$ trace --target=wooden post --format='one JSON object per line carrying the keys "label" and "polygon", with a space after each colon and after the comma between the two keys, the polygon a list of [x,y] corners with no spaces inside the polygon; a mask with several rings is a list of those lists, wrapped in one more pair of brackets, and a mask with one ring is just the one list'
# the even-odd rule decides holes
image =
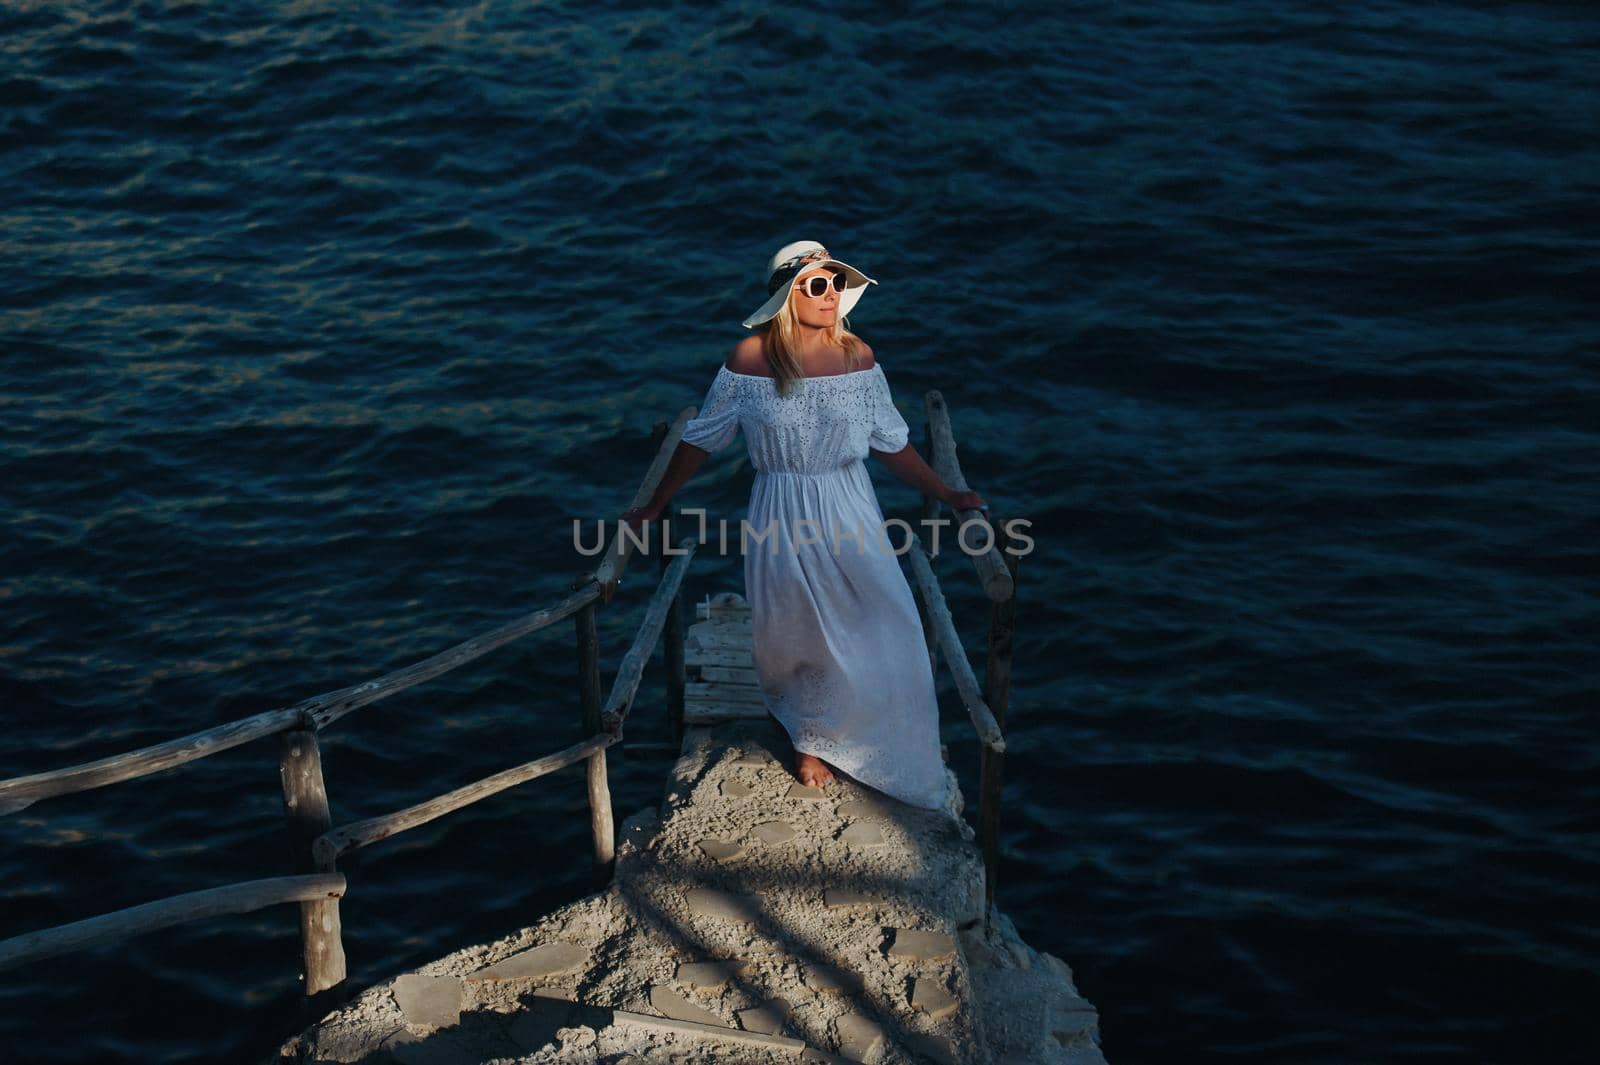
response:
{"label": "wooden post", "polygon": [[[682,597],[681,592],[673,598],[662,632],[663,658],[667,714],[672,744],[681,747],[683,736],[683,715],[685,695],[684,634],[681,612]],[[668,549],[673,545],[672,534],[679,526],[680,515],[675,502],[668,505],[658,519],[660,526],[657,531],[660,554],[658,572],[663,576],[673,561]],[[657,450],[670,429],[668,421],[658,421],[654,426],[653,445]]]}
{"label": "wooden post", "polygon": [[[586,775],[595,858],[595,874],[598,884],[609,882],[614,862],[614,835],[606,759],[606,749],[602,748],[586,758]],[[596,620],[596,603],[590,602],[576,614],[580,697],[583,719],[583,736],[588,737],[601,732],[601,698]]]}
{"label": "wooden post", "polygon": [[[683,739],[686,673],[685,668],[685,636],[682,615],[683,594],[680,586],[668,609],[662,635],[667,713],[672,743],[681,747]],[[661,546],[660,571],[664,575],[672,560],[667,553],[667,547],[672,543],[670,536],[677,528],[679,520],[679,509],[673,504],[663,514],[664,520],[661,531]]]}
{"label": "wooden post", "polygon": [[[930,671],[933,675],[937,685],[938,663],[938,643],[934,631],[934,620],[931,609],[920,594],[916,599],[923,626],[923,633],[929,657]],[[930,495],[923,495],[922,518],[926,521],[940,518],[943,507],[941,501]],[[925,445],[928,455],[928,464],[932,465],[936,438],[930,421],[925,427]],[[931,527],[925,525],[923,532],[931,537]]]}
{"label": "wooden post", "polygon": [[614,822],[608,781],[607,748],[602,748],[586,759],[587,771],[586,775],[591,817],[591,825],[595,857],[594,873],[597,886],[608,884],[614,873]]}
{"label": "wooden post", "polygon": [[[1019,556],[1006,549],[1017,547],[1020,541],[1003,528],[1000,522],[993,523],[1001,538],[1002,554],[1012,581],[1012,593],[1004,602],[991,602],[989,637],[984,689],[984,698],[1000,728],[1004,730],[1011,681],[1016,593],[1016,578]],[[997,877],[1000,811],[1003,782],[1004,754],[981,747],[980,803],[978,832],[985,870],[985,929],[989,928],[989,916],[992,911]]]}
{"label": "wooden post", "polygon": [[[333,827],[322,771],[318,740],[315,731],[297,729],[281,733],[280,772],[293,870],[297,874],[337,872],[333,862],[319,863],[313,854],[313,840]],[[339,899],[331,898],[300,903],[304,969],[304,1002],[340,987],[346,979],[346,961],[342,941]]]}
{"label": "wooden post", "polygon": [[578,681],[582,719],[582,736],[587,737],[600,731],[601,685],[598,660],[598,642],[596,620],[596,602],[588,602],[574,615],[578,671]]}

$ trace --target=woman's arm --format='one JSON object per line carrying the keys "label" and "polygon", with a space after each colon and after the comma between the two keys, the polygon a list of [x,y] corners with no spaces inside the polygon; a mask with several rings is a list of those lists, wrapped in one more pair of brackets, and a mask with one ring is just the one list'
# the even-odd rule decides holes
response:
{"label": "woman's arm", "polygon": [[[708,389],[705,401],[697,416],[685,424],[680,441],[675,449],[652,497],[642,506],[628,509],[619,519],[642,533],[642,523],[654,520],[665,509],[681,486],[687,482],[713,452],[726,446],[738,432],[737,410],[739,393],[734,380],[719,373]],[[723,366],[733,374],[751,372],[748,366],[761,357],[758,337],[746,337],[736,345]]]}
{"label": "woman's arm", "polygon": [[[886,380],[880,374],[872,404],[873,427],[869,437],[869,449],[900,479],[926,496],[931,496],[958,510],[987,510],[986,504],[976,492],[969,491],[957,492],[946,485],[908,442],[901,444],[898,450],[887,450],[909,439],[909,427],[895,406]],[[863,340],[867,366],[876,365],[875,353]]]}
{"label": "woman's arm", "polygon": [[620,516],[621,520],[642,534],[644,521],[653,521],[666,507],[681,486],[691,478],[709,456],[709,452],[692,444],[680,441],[674,452],[652,497],[644,506],[630,509]]}
{"label": "woman's arm", "polygon": [[873,449],[872,453],[898,478],[923,494],[932,496],[950,505],[955,509],[984,509],[986,505],[980,496],[973,491],[957,492],[950,488],[926,463],[914,447],[908,444],[896,453]]}

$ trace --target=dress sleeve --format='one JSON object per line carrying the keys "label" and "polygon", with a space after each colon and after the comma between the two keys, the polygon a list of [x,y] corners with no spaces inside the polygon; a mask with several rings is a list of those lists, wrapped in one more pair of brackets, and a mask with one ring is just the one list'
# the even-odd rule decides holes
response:
{"label": "dress sleeve", "polygon": [[719,451],[732,442],[739,431],[738,402],[739,394],[737,377],[723,369],[718,372],[709,389],[697,416],[685,423],[680,439],[709,452]]}
{"label": "dress sleeve", "polygon": [[906,446],[909,436],[908,425],[894,404],[892,395],[880,365],[873,391],[873,427],[868,439],[869,447],[875,450],[889,452],[898,452]]}

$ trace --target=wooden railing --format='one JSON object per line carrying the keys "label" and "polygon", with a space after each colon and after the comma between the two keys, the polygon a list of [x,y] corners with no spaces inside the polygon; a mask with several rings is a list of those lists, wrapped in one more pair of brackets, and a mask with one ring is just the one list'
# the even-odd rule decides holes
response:
{"label": "wooden railing", "polygon": [[[424,824],[504,790],[575,763],[585,761],[597,879],[608,880],[614,867],[614,825],[606,769],[606,750],[622,740],[622,717],[635,696],[645,660],[664,630],[677,644],[679,720],[682,700],[682,626],[664,626],[665,617],[677,614],[679,589],[696,541],[684,540],[676,564],[663,573],[639,633],[614,682],[605,708],[621,711],[602,721],[595,616],[597,604],[607,601],[624,573],[633,545],[619,531],[600,571],[584,574],[560,601],[385,676],[163,743],[73,767],[0,781],[0,815],[15,813],[39,801],[145,777],[267,736],[280,735],[279,767],[295,875],[226,885],[176,896],[0,942],[0,969],[190,921],[292,902],[300,904],[306,997],[317,997],[341,987],[347,977],[339,910],[347,883],[335,866],[342,855]],[[339,719],[377,701],[448,672],[571,616],[575,620],[579,690],[586,740],[396,812],[336,827],[332,824],[318,736]],[[683,427],[696,411],[689,406],[665,430],[658,426],[657,453],[636,498],[647,498],[654,491]]]}
{"label": "wooden railing", "polygon": [[[268,736],[280,736],[279,765],[294,875],[231,884],[174,896],[0,942],[0,969],[221,914],[242,913],[282,903],[299,903],[306,1002],[342,997],[348,991],[339,909],[347,884],[336,863],[343,856],[580,761],[585,762],[596,879],[608,882],[614,870],[614,822],[607,771],[606,750],[620,742],[646,666],[657,643],[665,644],[666,700],[674,753],[682,739],[685,680],[681,585],[699,543],[687,536],[670,553],[667,538],[679,512],[674,505],[645,537],[619,526],[597,568],[576,580],[561,600],[414,664],[368,681],[156,745],[67,768],[0,781],[0,817],[43,800],[141,778]],[[467,664],[508,643],[570,618],[574,619],[579,697],[585,740],[398,811],[335,827],[332,822],[318,739],[323,730],[354,711]],[[914,537],[910,558],[933,669],[942,650],[983,748],[979,830],[986,871],[986,901],[992,901],[998,828],[1004,717],[1009,688],[1016,555],[998,549],[971,556],[985,595],[992,601],[987,674],[981,693],[920,538]],[[660,574],[637,631],[602,703],[595,611],[612,599],[633,553],[651,542],[658,537]],[[949,420],[939,393],[929,392],[927,398],[930,463],[948,485],[965,491]],[[654,427],[655,456],[632,501],[639,506],[653,495],[694,407]],[[967,510],[957,519],[989,525],[983,514]],[[939,500],[924,499],[924,517],[938,516]]]}
{"label": "wooden railing", "polygon": [[[956,511],[957,531],[970,523],[987,537],[988,550],[971,556],[981,586],[990,602],[986,671],[981,693],[925,549],[916,536],[908,555],[920,595],[918,600],[931,662],[936,674],[939,652],[943,651],[956,686],[980,740],[980,795],[977,833],[985,871],[985,925],[987,931],[996,887],[1005,747],[1003,730],[1009,699],[1012,667],[1016,577],[1022,550],[1020,537],[1013,535],[1008,523],[997,520],[976,510]],[[958,492],[969,488],[956,455],[957,450],[947,408],[940,392],[931,389],[925,396],[928,462],[942,481]],[[923,519],[936,520],[942,514],[942,503],[936,497],[924,496]]]}

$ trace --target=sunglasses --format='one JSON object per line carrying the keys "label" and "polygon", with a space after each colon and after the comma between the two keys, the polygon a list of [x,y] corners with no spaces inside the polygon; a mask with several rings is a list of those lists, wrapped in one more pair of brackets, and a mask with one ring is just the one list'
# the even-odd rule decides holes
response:
{"label": "sunglasses", "polygon": [[795,286],[812,298],[820,298],[825,295],[831,283],[835,292],[842,294],[846,290],[847,280],[846,274],[841,273],[833,274],[819,274],[810,276]]}

